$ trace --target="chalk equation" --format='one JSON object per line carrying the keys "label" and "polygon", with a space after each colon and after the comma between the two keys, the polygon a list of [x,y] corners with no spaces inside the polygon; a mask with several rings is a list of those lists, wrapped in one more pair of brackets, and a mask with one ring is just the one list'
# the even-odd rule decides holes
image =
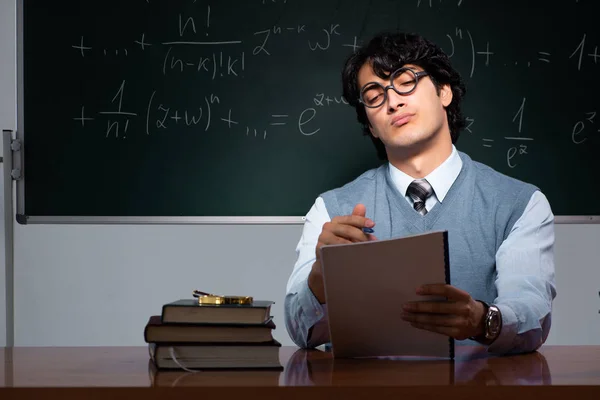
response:
{"label": "chalk equation", "polygon": [[[309,14],[290,17],[286,10],[299,10],[299,0],[253,0],[243,5],[258,12],[241,29],[231,29],[229,8],[209,0],[203,1],[188,0],[164,17],[164,30],[137,26],[112,40],[84,31],[75,32],[67,44],[73,59],[85,66],[90,57],[111,59],[124,66],[141,64],[140,75],[159,73],[164,82],[188,82],[195,87],[193,96],[184,101],[167,100],[158,87],[162,82],[132,83],[130,76],[114,79],[114,90],[106,100],[104,109],[95,110],[84,100],[74,106],[70,116],[80,131],[101,132],[109,140],[129,138],[133,135],[153,136],[164,132],[233,133],[243,137],[267,140],[275,135],[297,135],[308,138],[321,135],[335,108],[350,107],[340,93],[339,75],[331,76],[332,84],[325,88],[318,70],[312,79],[320,88],[307,96],[305,90],[296,96],[294,87],[280,91],[277,86],[290,85],[277,77],[270,81],[270,72],[277,74],[278,63],[292,57],[317,60],[325,62],[341,61],[359,48],[367,37],[356,25],[360,18],[350,22],[338,3],[329,18],[321,19]],[[522,36],[526,44],[517,50],[496,30],[474,23],[465,18],[450,21],[436,29],[434,39],[453,61],[460,62],[464,79],[477,88],[478,78],[487,81],[491,75],[507,73],[506,81],[524,76],[533,80],[540,76],[554,76],[555,71],[564,71],[572,82],[599,65],[598,38],[582,26],[570,31],[570,36],[560,43],[544,35]],[[544,139],[540,125],[546,123],[540,115],[540,96],[520,81],[507,89],[511,97],[502,96],[502,111],[496,122],[511,127],[501,133],[480,129],[486,122],[481,116],[467,115],[464,130],[477,145],[501,154],[510,169],[518,168],[536,149],[535,143]],[[596,106],[583,107],[577,105],[578,116],[571,109],[557,132],[574,149],[600,140],[600,128],[596,122]],[[249,106],[260,109],[247,89],[255,79],[262,79],[273,93],[283,93],[280,107],[267,106],[250,118],[242,112]],[[473,4],[462,0],[415,0],[412,4],[419,12],[434,15],[435,9],[467,10]],[[234,100],[225,100],[225,91],[235,87],[239,82],[243,92]],[[259,18],[261,10],[274,18]],[[162,0],[145,0],[148,7]],[[517,99],[513,103],[515,87],[520,87]],[[505,90],[501,82],[493,90]],[[286,101],[293,98],[293,106],[285,105]],[[266,10],[282,10],[271,15]],[[134,100],[134,109],[126,109]],[[488,93],[495,100],[496,93]]]}
{"label": "chalk equation", "polygon": [[[523,128],[523,123],[525,112],[526,98],[524,97],[521,102],[520,106],[514,115],[511,122],[515,125],[517,135],[507,135],[502,137],[504,143],[508,143],[508,148],[506,148],[504,144],[502,148],[506,151],[506,162],[509,168],[513,169],[518,165],[517,160],[519,156],[523,156],[528,154],[530,144],[534,141],[534,138],[522,134]],[[487,137],[484,137],[480,139],[482,147],[487,148],[497,148],[499,140]],[[468,126],[466,131],[470,131]],[[467,122],[470,120],[467,117]]]}
{"label": "chalk equation", "polygon": [[[303,136],[311,136],[319,132],[320,128],[315,126],[313,121],[317,113],[316,107],[308,107],[295,116],[287,113],[272,113],[268,115],[269,120],[260,124],[239,121],[233,108],[223,105],[219,96],[215,94],[205,95],[200,103],[186,107],[180,107],[159,101],[156,97],[156,89],[149,96],[145,113],[134,112],[123,108],[123,103],[127,81],[123,80],[115,94],[109,102],[111,106],[105,111],[92,112],[83,105],[73,119],[81,128],[97,129],[94,124],[99,122],[104,125],[103,132],[106,138],[127,139],[132,123],[143,122],[143,131],[147,136],[170,130],[175,130],[179,131],[183,128],[190,128],[197,132],[206,132],[219,123],[218,131],[236,129],[245,135],[267,139],[268,131],[272,131],[278,127],[293,125],[299,134]],[[313,100],[318,107],[333,102],[337,104],[345,104],[338,96],[333,99],[323,94],[317,94]]]}
{"label": "chalk equation", "polygon": [[[170,71],[182,72],[189,69],[209,73],[213,78],[226,75],[237,76],[245,69],[247,51],[243,50],[244,40],[179,40],[152,42],[148,40],[147,35],[144,31],[140,37],[123,46],[107,48],[102,46],[98,49],[104,56],[111,57],[117,56],[126,58],[131,53],[137,50],[145,51],[159,44],[164,50],[162,68],[164,76]],[[476,41],[470,30],[457,27],[454,32],[445,34],[447,45],[442,45],[450,58],[456,58],[458,52],[462,52],[461,56],[468,56],[470,67],[467,76],[474,77],[476,70],[476,66],[489,67],[496,64],[505,67],[525,66],[530,69],[533,65],[539,68],[552,63],[553,53],[546,46],[532,53],[526,60],[514,60],[503,57],[494,50],[494,44],[487,40]],[[342,36],[340,23],[320,29],[322,38],[315,35],[306,41],[306,49],[311,52],[330,50],[334,48],[348,48],[354,51],[363,43],[355,36]],[[249,53],[253,56],[270,56],[274,53],[273,47],[281,48],[281,43],[272,47],[273,42],[280,36],[285,40],[284,36],[291,33],[301,35],[307,31],[307,25],[299,24],[293,27],[275,26],[254,32]],[[566,57],[573,62],[577,70],[581,70],[586,59],[597,66],[600,56],[597,45],[586,47],[586,34],[583,34],[581,41],[570,55]],[[79,41],[71,46],[83,58],[96,49],[81,35]],[[185,50],[186,57],[178,56],[176,47],[196,46],[201,48],[193,59],[189,59],[189,51]],[[237,49],[231,51],[222,49],[236,44]],[[206,47],[222,47],[216,51],[205,50]],[[192,30],[196,34],[195,24],[191,24]],[[181,32],[181,37],[185,31],[186,24]]]}
{"label": "chalk equation", "polygon": [[[76,43],[71,44],[71,48],[79,53],[82,58],[93,51],[101,51],[104,56],[112,57],[117,56],[126,57],[135,50],[146,51],[158,45],[165,53],[162,73],[166,74],[167,69],[183,71],[189,67],[208,72],[207,61],[213,58],[213,75],[217,76],[214,54],[221,54],[220,50],[208,56],[198,55],[199,60],[190,61],[177,58],[172,54],[174,46],[220,47],[230,45],[244,45],[244,39],[222,40],[208,38],[211,24],[211,10],[209,4],[206,11],[205,22],[199,23],[197,16],[179,14],[177,18],[177,29],[174,40],[149,40],[147,32],[141,32],[137,38],[133,38],[119,47],[93,46],[82,34]],[[270,56],[274,53],[273,42],[278,41],[276,48],[281,49],[281,41],[287,41],[290,35],[307,35],[305,49],[311,52],[331,50],[335,48],[349,48],[355,51],[362,43],[354,33],[354,28],[343,27],[341,23],[332,23],[326,26],[311,27],[307,22],[290,25],[275,24],[255,31],[245,40],[251,43],[251,56]],[[453,32],[444,34],[448,45],[442,45],[451,58],[464,49],[464,55],[470,59],[469,77],[473,77],[479,62],[486,68],[496,63],[503,66],[515,66],[524,65],[531,68],[533,59],[538,67],[552,63],[552,53],[547,45],[541,47],[524,60],[510,59],[494,50],[494,44],[485,38],[477,41],[470,29],[456,27]],[[600,56],[597,44],[586,43],[587,34],[583,33],[581,40],[567,58],[576,62],[577,70],[581,70],[585,57],[589,58],[596,65]],[[226,69],[226,75],[237,75],[234,64],[245,62],[245,51],[239,51],[218,66]]]}

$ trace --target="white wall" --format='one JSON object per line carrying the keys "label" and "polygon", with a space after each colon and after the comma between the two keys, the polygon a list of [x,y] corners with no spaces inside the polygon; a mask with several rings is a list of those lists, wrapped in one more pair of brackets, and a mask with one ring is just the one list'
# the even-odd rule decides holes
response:
{"label": "white wall", "polygon": [[[191,295],[194,288],[220,293],[248,295],[276,301],[273,314],[278,327],[274,336],[285,345],[293,344],[285,331],[282,308],[286,281],[295,259],[294,248],[301,232],[301,225],[132,226],[44,225],[21,226],[15,224],[15,345],[143,345],[143,327],[150,315],[160,313],[161,304]],[[554,305],[553,329],[548,344],[600,344],[600,263],[600,225],[557,225],[556,249],[558,296]],[[0,128],[15,128],[15,4],[15,0],[0,0]],[[0,345],[4,345],[4,265],[0,269]]]}
{"label": "white wall", "polygon": [[554,303],[553,326],[547,343],[556,344],[600,344],[600,225],[556,225],[556,278],[558,289],[558,294]]}
{"label": "white wall", "polygon": [[15,273],[16,345],[50,344],[55,345],[128,345],[143,344],[143,328],[150,314],[160,314],[162,304],[184,297],[191,298],[192,289],[228,294],[251,295],[257,298],[276,301],[273,314],[278,327],[274,336],[284,343],[291,344],[285,330],[282,307],[286,281],[294,261],[294,247],[301,230],[300,226],[95,226],[76,225],[71,226],[16,226]]}
{"label": "white wall", "polygon": [[[273,314],[278,325],[276,336],[283,344],[292,344],[284,328],[282,308],[285,284],[294,260],[293,250],[301,230],[300,226],[48,226],[16,226],[15,273],[16,345],[142,345],[142,330],[148,316],[159,312],[162,304],[183,296],[188,297],[193,287],[223,293],[246,294],[277,301]],[[553,327],[548,344],[600,344],[600,297],[600,269],[597,261],[600,257],[600,226],[558,225],[556,247],[558,296],[554,304]]]}

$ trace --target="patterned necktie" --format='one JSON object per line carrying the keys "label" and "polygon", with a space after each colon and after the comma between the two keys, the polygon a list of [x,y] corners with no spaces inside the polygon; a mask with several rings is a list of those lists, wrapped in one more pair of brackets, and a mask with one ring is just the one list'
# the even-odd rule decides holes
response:
{"label": "patterned necktie", "polygon": [[410,196],[414,203],[413,206],[416,211],[422,215],[427,214],[427,210],[425,207],[425,202],[428,197],[433,193],[433,189],[427,180],[423,179],[419,179],[412,181],[407,190],[407,194]]}

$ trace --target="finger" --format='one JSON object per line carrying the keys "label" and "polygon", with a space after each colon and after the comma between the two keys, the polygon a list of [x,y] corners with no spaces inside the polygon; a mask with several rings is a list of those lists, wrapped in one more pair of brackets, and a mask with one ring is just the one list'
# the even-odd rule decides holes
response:
{"label": "finger", "polygon": [[331,222],[335,224],[346,225],[354,226],[354,227],[362,229],[364,227],[372,228],[376,225],[372,220],[363,216],[357,215],[347,215],[345,216],[338,216],[333,218]]}
{"label": "finger", "polygon": [[363,242],[368,240],[367,234],[364,233],[361,228],[351,225],[340,223],[334,223],[333,222],[324,224],[323,229],[323,235],[332,235],[344,238],[354,242]]}
{"label": "finger", "polygon": [[366,216],[366,207],[362,204],[358,203],[354,208],[352,212],[352,215],[356,215],[364,217]]}
{"label": "finger", "polygon": [[402,319],[408,322],[440,327],[454,327],[461,328],[464,324],[463,320],[459,317],[455,315],[441,314],[423,314],[407,313],[403,313],[401,316]]}
{"label": "finger", "polygon": [[341,236],[346,238],[354,242],[364,242],[369,240],[368,235],[360,228],[348,225],[340,225],[334,228],[334,233]]}
{"label": "finger", "polygon": [[411,323],[411,327],[412,326],[416,328],[433,332],[437,333],[460,340],[463,340],[469,337],[463,334],[458,328],[452,327],[438,326],[416,323]]}
{"label": "finger", "polygon": [[318,246],[316,247],[322,247],[323,245],[340,244],[347,244],[352,242],[352,241],[345,237],[339,236],[328,231],[323,231],[318,240]]}
{"label": "finger", "polygon": [[402,308],[405,312],[416,313],[445,314],[462,315],[462,303],[451,302],[445,301],[417,301],[415,302],[409,302],[404,304]]}
{"label": "finger", "polygon": [[417,294],[422,295],[429,295],[440,296],[445,297],[450,300],[461,301],[466,301],[470,300],[470,295],[466,292],[453,286],[446,284],[426,284],[417,289]]}

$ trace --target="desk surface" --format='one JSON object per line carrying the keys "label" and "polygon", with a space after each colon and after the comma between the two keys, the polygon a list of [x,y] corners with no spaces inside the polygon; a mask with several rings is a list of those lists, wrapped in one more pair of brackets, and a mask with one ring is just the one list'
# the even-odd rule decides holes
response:
{"label": "desk surface", "polygon": [[[578,399],[585,398],[586,393],[600,399],[600,346],[544,346],[538,352],[522,355],[498,357],[488,355],[484,349],[476,347],[457,347],[456,361],[359,360],[333,359],[330,353],[284,346],[280,350],[280,360],[285,369],[281,371],[204,371],[195,373],[174,371],[155,371],[150,365],[147,347],[28,347],[0,348],[0,397],[17,398],[27,394],[40,395],[40,392],[29,392],[25,389],[44,388],[46,396],[52,388],[61,389],[60,396],[67,399],[73,393],[73,398],[93,392],[69,392],[64,389],[88,389],[105,387],[113,390],[143,388],[147,399],[161,393],[160,389],[148,391],[149,387],[190,388],[203,386],[203,398],[212,391],[221,399],[243,395],[246,400],[249,392],[257,398],[278,398],[277,390],[299,389],[303,392],[287,392],[286,396],[315,399],[330,396],[337,390],[341,395],[359,398],[362,391],[380,390],[378,397],[397,396],[400,390],[421,396],[420,392],[450,398],[484,398],[481,391],[496,387],[492,394],[510,396],[515,400],[525,390],[523,397],[535,395],[545,396],[543,400],[576,394]],[[520,392],[505,392],[509,388],[518,388]]]}

